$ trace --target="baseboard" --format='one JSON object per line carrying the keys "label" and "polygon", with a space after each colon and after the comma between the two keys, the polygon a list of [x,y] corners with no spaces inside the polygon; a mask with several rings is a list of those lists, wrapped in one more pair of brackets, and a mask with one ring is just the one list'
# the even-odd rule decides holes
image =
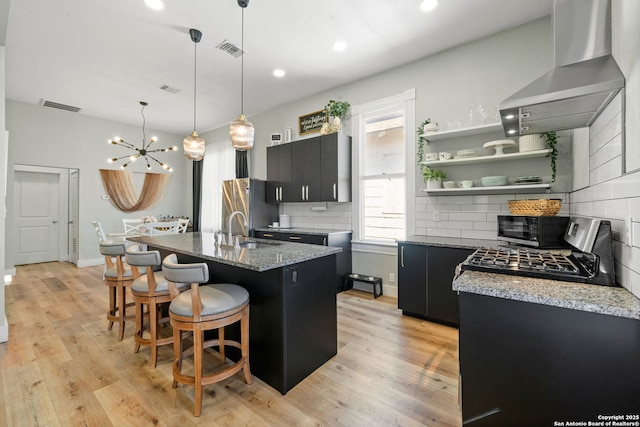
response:
{"label": "baseboard", "polygon": [[0,326],[0,343],[3,343],[8,341],[8,321],[5,315],[4,320],[4,324]]}
{"label": "baseboard", "polygon": [[102,265],[104,262],[104,257],[99,257],[101,258],[88,259],[78,260],[77,265],[78,268],[94,266],[98,265]]}

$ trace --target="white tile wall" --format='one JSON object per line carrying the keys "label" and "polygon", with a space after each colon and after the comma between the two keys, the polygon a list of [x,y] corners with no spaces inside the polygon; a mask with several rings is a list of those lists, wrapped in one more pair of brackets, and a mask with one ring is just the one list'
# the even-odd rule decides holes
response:
{"label": "white tile wall", "polygon": [[[611,220],[614,240],[614,257],[616,261],[616,281],[640,298],[640,172],[622,175],[622,143],[623,137],[622,110],[622,98],[619,93],[590,128],[589,166],[590,170],[590,186],[570,194],[570,202],[571,214]],[[631,219],[632,238],[627,234],[627,225]]]}
{"label": "white tile wall", "polygon": [[[281,214],[290,214],[291,226],[296,227],[323,229],[327,230],[336,229],[341,229],[352,230],[352,207],[351,203],[342,203],[329,202],[325,203],[285,203],[281,204],[280,211]],[[326,210],[314,210],[311,208],[326,208]]]}

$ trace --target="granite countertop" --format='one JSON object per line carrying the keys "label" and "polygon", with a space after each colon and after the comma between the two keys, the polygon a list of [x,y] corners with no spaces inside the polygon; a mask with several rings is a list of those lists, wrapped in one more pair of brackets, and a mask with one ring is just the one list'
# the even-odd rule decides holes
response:
{"label": "granite countertop", "polygon": [[625,288],[533,278],[529,277],[471,271],[465,271],[453,280],[453,290],[463,292],[560,307],[640,320],[640,300]]}
{"label": "granite countertop", "polygon": [[269,232],[282,232],[286,233],[309,234],[327,236],[331,234],[335,234],[352,233],[352,230],[330,229],[318,229],[312,228],[290,227],[286,228],[272,227],[260,227],[255,229],[256,231]]}
{"label": "granite countertop", "polygon": [[495,248],[499,246],[504,246],[505,243],[497,240],[492,240],[474,239],[462,238],[442,237],[418,235],[413,235],[406,238],[398,240],[399,243],[406,243],[429,246],[460,248],[475,249],[483,247]]}
{"label": "granite countertop", "polygon": [[251,238],[251,241],[265,243],[264,247],[252,249],[243,248],[237,249],[230,247],[216,247],[214,233],[200,232],[190,233],[167,234],[151,236],[138,236],[126,238],[127,240],[174,252],[193,256],[204,259],[231,265],[250,270],[259,271],[265,271],[290,265],[334,254],[342,251],[342,248],[298,243],[293,243]]}

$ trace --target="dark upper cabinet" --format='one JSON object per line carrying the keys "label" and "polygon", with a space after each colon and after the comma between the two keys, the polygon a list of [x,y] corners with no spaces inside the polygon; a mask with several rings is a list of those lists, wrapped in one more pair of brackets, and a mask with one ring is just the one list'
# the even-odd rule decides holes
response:
{"label": "dark upper cabinet", "polygon": [[292,176],[291,186],[292,196],[290,201],[298,202],[309,201],[320,201],[320,181],[321,171],[320,152],[321,150],[320,137],[316,137],[310,139],[299,141],[291,144]]}
{"label": "dark upper cabinet", "polygon": [[[272,202],[311,202],[326,201],[347,202],[351,201],[351,137],[338,132],[331,134],[293,142],[267,148],[267,186],[268,190],[267,201]],[[288,153],[282,153],[283,149],[288,149]]]}
{"label": "dark upper cabinet", "polygon": [[321,145],[320,160],[322,172],[320,178],[321,194],[320,196],[322,201],[326,201],[347,202],[351,201],[351,137],[339,132],[333,134],[321,136]]}
{"label": "dark upper cabinet", "polygon": [[267,148],[267,174],[268,178],[267,185],[267,202],[276,202],[291,201],[291,188],[292,172],[291,168],[292,164],[291,156],[292,156],[291,144],[284,144],[270,147]]}

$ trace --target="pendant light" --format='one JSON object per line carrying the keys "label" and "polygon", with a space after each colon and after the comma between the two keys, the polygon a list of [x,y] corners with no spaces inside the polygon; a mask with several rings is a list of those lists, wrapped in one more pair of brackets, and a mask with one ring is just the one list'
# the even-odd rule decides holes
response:
{"label": "pendant light", "polygon": [[231,143],[234,149],[241,151],[245,151],[249,150],[253,147],[255,128],[246,118],[243,113],[244,91],[244,9],[248,6],[249,0],[237,0],[238,4],[242,9],[242,26],[241,49],[242,53],[241,60],[241,112],[237,119],[230,124],[229,132]]}
{"label": "pendant light", "polygon": [[183,142],[184,154],[187,159],[195,161],[199,161],[203,159],[206,147],[204,139],[200,137],[196,131],[196,104],[197,82],[197,78],[196,74],[197,68],[197,43],[201,41],[202,33],[196,29],[191,29],[189,31],[191,39],[194,43],[194,105],[193,109],[194,113],[193,118],[194,123],[193,127],[194,129],[191,135],[184,138]]}

